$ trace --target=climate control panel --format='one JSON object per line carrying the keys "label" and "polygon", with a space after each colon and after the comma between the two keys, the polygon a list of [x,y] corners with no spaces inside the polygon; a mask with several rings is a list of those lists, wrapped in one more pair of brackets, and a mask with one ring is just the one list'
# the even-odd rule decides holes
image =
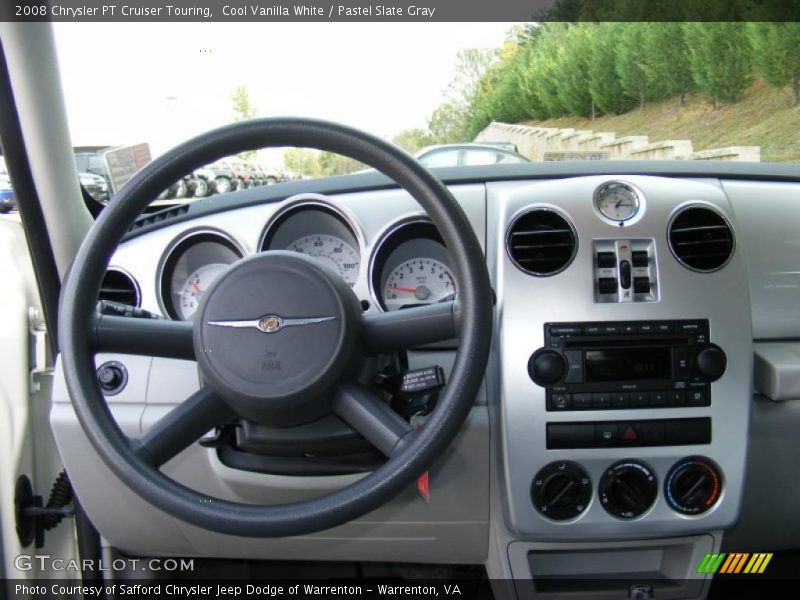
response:
{"label": "climate control panel", "polygon": [[[579,519],[591,505],[595,493],[599,504],[608,515],[621,520],[633,520],[645,515],[660,499],[659,479],[655,469],[645,462],[638,459],[624,459],[609,464],[600,477],[595,491],[588,471],[576,461],[557,461],[547,464],[538,471],[531,485],[531,501],[536,511],[543,517],[551,521],[565,522]],[[691,456],[679,460],[668,471],[663,483],[663,500],[672,511],[683,515],[698,516],[712,509],[722,497],[723,479],[721,470],[714,462],[704,456]]]}

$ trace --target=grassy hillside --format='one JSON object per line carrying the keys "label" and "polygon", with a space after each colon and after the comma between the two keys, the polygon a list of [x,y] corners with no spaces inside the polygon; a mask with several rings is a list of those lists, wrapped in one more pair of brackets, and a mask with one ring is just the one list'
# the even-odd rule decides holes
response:
{"label": "grassy hillside", "polygon": [[649,135],[651,142],[670,139],[691,139],[695,151],[734,145],[761,145],[761,161],[789,162],[800,163],[800,107],[791,107],[791,92],[789,88],[772,88],[758,81],[747,92],[743,100],[735,104],[721,106],[716,109],[699,94],[687,95],[685,106],[680,108],[676,99],[672,99],[651,103],[642,111],[636,109],[624,115],[599,117],[595,120],[572,117],[526,122],[526,124],[547,127],[567,127],[615,132],[618,137],[629,135]]}

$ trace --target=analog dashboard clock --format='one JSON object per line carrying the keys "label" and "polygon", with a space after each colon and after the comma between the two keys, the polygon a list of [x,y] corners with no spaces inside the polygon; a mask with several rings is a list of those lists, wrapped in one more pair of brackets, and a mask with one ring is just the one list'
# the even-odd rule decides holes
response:
{"label": "analog dashboard clock", "polygon": [[609,219],[620,223],[630,220],[638,213],[640,206],[640,197],[638,192],[630,185],[622,182],[607,182],[596,189],[594,199],[596,207],[602,215]]}

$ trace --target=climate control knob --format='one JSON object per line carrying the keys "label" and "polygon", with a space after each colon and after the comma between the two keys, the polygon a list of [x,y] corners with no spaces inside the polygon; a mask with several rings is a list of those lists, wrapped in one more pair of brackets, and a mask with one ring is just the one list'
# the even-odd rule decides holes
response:
{"label": "climate control knob", "polygon": [[727,364],[727,358],[723,350],[719,347],[713,344],[709,344],[702,347],[697,353],[695,357],[695,366],[697,371],[703,376],[711,381],[716,381],[724,374]]}
{"label": "climate control knob", "polygon": [[667,475],[664,487],[666,500],[669,506],[677,512],[688,515],[702,514],[714,506],[720,497],[722,489],[722,478],[719,470],[710,460],[702,457],[690,457],[680,461],[674,465]]}
{"label": "climate control knob", "polygon": [[567,364],[563,356],[559,353],[553,350],[545,349],[539,349],[530,358],[528,364],[528,369],[529,375],[534,382],[541,386],[552,384],[558,382],[564,377],[567,368]]}
{"label": "climate control knob", "polygon": [[584,511],[591,500],[592,491],[589,476],[583,468],[576,463],[568,461],[561,461],[548,464],[539,471],[535,477],[531,487],[531,499],[537,511],[545,517],[555,520],[568,520],[576,517]]}
{"label": "climate control knob", "polygon": [[612,465],[604,473],[599,484],[599,496],[601,504],[607,512],[616,517],[623,519],[633,519],[647,511],[654,503],[658,494],[658,487],[656,475],[649,467],[640,462],[633,460],[622,460]]}

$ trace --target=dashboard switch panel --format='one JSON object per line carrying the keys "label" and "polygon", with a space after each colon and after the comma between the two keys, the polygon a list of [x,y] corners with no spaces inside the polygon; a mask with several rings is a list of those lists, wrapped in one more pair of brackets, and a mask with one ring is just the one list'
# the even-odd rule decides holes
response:
{"label": "dashboard switch panel", "polygon": [[594,240],[593,254],[594,258],[594,284],[595,302],[602,303],[653,302],[658,300],[657,272],[654,241],[647,239],[617,240],[603,240]]}

